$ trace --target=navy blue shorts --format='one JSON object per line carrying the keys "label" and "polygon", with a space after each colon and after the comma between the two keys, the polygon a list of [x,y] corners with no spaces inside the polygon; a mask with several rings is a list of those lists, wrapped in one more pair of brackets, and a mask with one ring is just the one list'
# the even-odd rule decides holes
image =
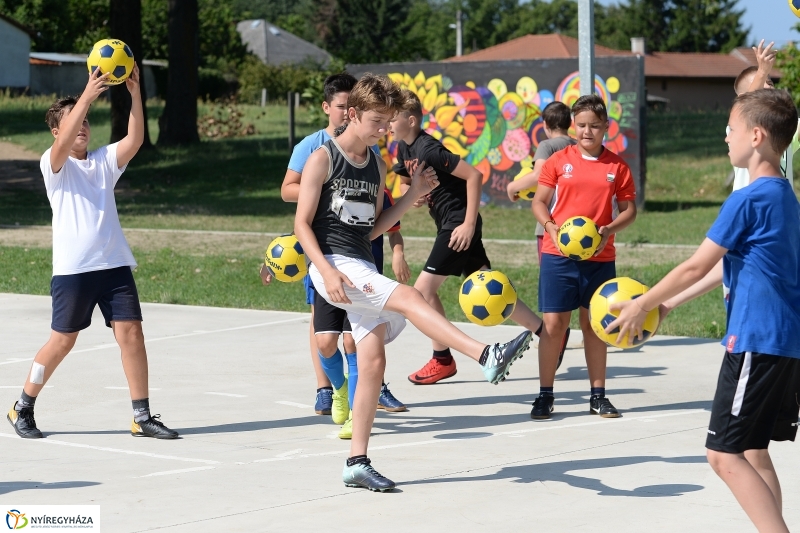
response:
{"label": "navy blue shorts", "polygon": [[73,333],[89,327],[94,307],[98,304],[105,319],[106,326],[111,327],[110,321],[143,321],[138,294],[130,266],[123,266],[118,268],[67,275],[52,276],[51,283],[52,306],[53,310],[51,328],[59,333]]}
{"label": "navy blue shorts", "polygon": [[591,298],[598,287],[607,281],[616,277],[615,262],[577,261],[565,257],[544,253],[542,257],[540,267],[538,300],[539,304],[539,311],[552,313],[572,311],[581,307],[588,309]]}
{"label": "navy blue shorts", "polygon": [[310,305],[315,305],[315,299],[316,291],[309,275],[307,274],[303,279],[303,283],[306,295],[306,303]]}

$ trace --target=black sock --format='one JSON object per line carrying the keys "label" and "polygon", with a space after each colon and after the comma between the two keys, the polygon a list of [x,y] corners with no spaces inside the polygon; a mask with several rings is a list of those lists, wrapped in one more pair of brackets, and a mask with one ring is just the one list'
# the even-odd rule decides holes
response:
{"label": "black sock", "polygon": [[446,366],[452,364],[453,358],[449,348],[444,349],[446,350],[433,350],[433,358],[437,360],[440,364]]}
{"label": "black sock", "polygon": [[149,398],[144,398],[146,399],[134,400],[132,402],[134,418],[134,422],[138,423],[146,420],[150,418]]}
{"label": "black sock", "polygon": [[545,395],[554,396],[554,387],[540,387],[540,396]]}
{"label": "black sock", "polygon": [[534,333],[535,335],[540,337],[543,329],[543,321]]}
{"label": "black sock", "polygon": [[357,464],[369,464],[370,462],[366,455],[356,455],[358,456],[349,457],[347,460],[347,466],[353,466]]}
{"label": "black sock", "polygon": [[317,393],[318,393],[324,390],[333,390],[333,387],[329,386],[327,387],[322,387],[317,389]]}
{"label": "black sock", "polygon": [[479,360],[479,364],[483,365],[487,362],[491,346],[487,345],[484,349],[481,355]]}
{"label": "black sock", "polygon": [[605,388],[603,387],[591,387],[591,396],[595,396],[604,397],[605,395]]}
{"label": "black sock", "polygon": [[14,409],[18,412],[23,409],[28,408],[34,409],[33,408],[37,397],[32,397],[26,394],[23,390],[19,399]]}

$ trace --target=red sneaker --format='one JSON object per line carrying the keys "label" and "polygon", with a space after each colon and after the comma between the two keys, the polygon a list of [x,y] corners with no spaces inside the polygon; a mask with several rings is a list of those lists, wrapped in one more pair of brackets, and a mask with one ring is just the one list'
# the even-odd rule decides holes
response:
{"label": "red sneaker", "polygon": [[454,376],[457,372],[455,359],[448,365],[442,365],[433,357],[426,365],[416,372],[408,376],[409,381],[413,383],[422,385],[433,384],[444,379]]}

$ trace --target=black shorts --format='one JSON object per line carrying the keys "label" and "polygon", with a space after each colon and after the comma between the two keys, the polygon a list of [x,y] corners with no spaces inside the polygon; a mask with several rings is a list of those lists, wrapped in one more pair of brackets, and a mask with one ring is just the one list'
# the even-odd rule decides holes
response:
{"label": "black shorts", "polygon": [[352,329],[345,310],[337,307],[325,300],[319,293],[315,291],[314,312],[314,317],[313,322],[315,335],[320,334],[335,333],[333,334],[351,333]]}
{"label": "black shorts", "polygon": [[466,250],[458,252],[449,247],[452,231],[444,229],[438,231],[435,241],[423,271],[436,275],[447,276],[467,276],[483,267],[490,268],[491,265],[482,242],[482,224],[479,218],[470,246]]}
{"label": "black shorts", "polygon": [[53,276],[51,280],[52,312],[51,329],[61,333],[73,333],[89,327],[95,306],[99,305],[107,327],[111,327],[110,322],[119,320],[142,321],[142,316],[138,293],[130,266],[68,275]]}
{"label": "black shorts", "polygon": [[706,447],[711,450],[728,453],[740,453],[752,449],[767,449],[770,441],[794,441],[797,433],[800,410],[800,359],[749,352],[739,353],[726,353],[720,371],[717,388],[713,402]]}

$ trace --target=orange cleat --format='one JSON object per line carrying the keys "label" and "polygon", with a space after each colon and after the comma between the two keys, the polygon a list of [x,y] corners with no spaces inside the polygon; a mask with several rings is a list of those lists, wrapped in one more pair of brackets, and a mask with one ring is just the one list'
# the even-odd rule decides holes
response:
{"label": "orange cleat", "polygon": [[433,357],[424,367],[408,376],[409,381],[415,384],[424,385],[433,384],[453,376],[457,373],[455,359],[448,365],[442,365]]}

